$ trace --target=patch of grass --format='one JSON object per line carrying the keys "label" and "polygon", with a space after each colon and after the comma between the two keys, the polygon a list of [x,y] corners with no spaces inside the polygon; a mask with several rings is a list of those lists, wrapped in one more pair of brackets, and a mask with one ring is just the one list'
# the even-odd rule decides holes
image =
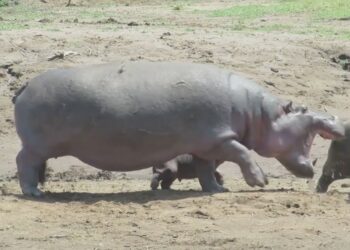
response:
{"label": "patch of grass", "polygon": [[45,30],[49,31],[54,32],[60,32],[61,30],[57,28],[48,28]]}
{"label": "patch of grass", "polygon": [[30,21],[45,18],[52,19],[58,16],[58,13],[55,13],[55,12],[42,9],[35,7],[20,5],[18,6],[8,7],[4,7],[2,11],[2,17],[10,20],[23,21]]}
{"label": "patch of grass", "polygon": [[254,19],[269,15],[303,14],[308,14],[314,18],[321,19],[336,19],[350,17],[350,0],[275,0],[270,3],[260,4],[250,4],[236,5],[229,8],[211,11],[210,15],[217,17],[221,17],[225,16],[236,17],[240,19]]}
{"label": "patch of grass", "polygon": [[244,21],[240,20],[237,21],[239,22],[233,23],[232,28],[232,30],[240,31],[248,28],[248,27],[245,23]]}
{"label": "patch of grass", "polygon": [[9,2],[8,4],[8,0],[0,0],[0,7],[8,6]]}
{"label": "patch of grass", "polygon": [[223,17],[225,16],[236,17],[240,19],[253,19],[261,17],[269,13],[267,6],[259,5],[238,5],[225,9],[221,9],[212,11],[211,15],[217,17]]}
{"label": "patch of grass", "polygon": [[105,11],[98,9],[91,9],[87,8],[83,10],[82,10],[77,13],[77,17],[80,18],[85,19],[83,18],[92,19],[98,19],[107,18],[111,16],[109,15]]}
{"label": "patch of grass", "polygon": [[272,24],[270,25],[265,25],[258,28],[258,30],[267,32],[280,31],[290,31],[294,28],[293,27],[292,25],[282,24]]}
{"label": "patch of grass", "polygon": [[183,9],[183,6],[179,5],[177,5],[173,7],[173,10],[177,10],[178,11]]}
{"label": "patch of grass", "polygon": [[338,29],[334,27],[328,27],[317,25],[318,26],[309,27],[308,29],[304,30],[299,30],[295,31],[298,33],[305,34],[314,34],[321,37],[330,38],[338,38],[346,40],[350,40],[350,30],[342,29]]}
{"label": "patch of grass", "polygon": [[0,31],[5,31],[16,30],[27,29],[30,27],[26,25],[21,23],[5,22],[0,22]]}

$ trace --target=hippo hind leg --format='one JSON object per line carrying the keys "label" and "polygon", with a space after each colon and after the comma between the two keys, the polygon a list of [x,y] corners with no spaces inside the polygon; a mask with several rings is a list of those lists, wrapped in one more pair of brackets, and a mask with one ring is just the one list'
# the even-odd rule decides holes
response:
{"label": "hippo hind leg", "polygon": [[223,177],[220,172],[216,171],[215,171],[214,175],[215,173],[215,178],[218,184],[222,186],[224,183]]}
{"label": "hippo hind leg", "polygon": [[22,191],[24,195],[39,197],[43,194],[38,188],[38,182],[43,183],[44,181],[46,165],[46,160],[29,150],[23,148],[18,154],[16,160],[19,180]]}
{"label": "hippo hind leg", "polygon": [[214,193],[219,192],[224,192],[228,191],[228,189],[223,187],[223,186],[218,183],[217,180],[215,172],[216,166],[214,161],[205,160],[197,157],[193,157],[193,163],[196,169],[196,172],[201,186],[203,191],[206,192],[210,192]]}

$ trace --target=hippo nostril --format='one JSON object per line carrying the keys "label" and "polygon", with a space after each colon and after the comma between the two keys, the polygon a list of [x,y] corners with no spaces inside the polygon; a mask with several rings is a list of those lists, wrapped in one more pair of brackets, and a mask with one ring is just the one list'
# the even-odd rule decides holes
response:
{"label": "hippo nostril", "polygon": [[318,160],[318,158],[316,158],[312,161],[312,165],[315,167]]}

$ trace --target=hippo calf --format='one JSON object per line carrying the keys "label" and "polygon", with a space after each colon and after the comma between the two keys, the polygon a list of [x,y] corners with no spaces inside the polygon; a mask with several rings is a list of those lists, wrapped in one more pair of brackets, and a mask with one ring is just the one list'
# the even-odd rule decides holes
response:
{"label": "hippo calf", "polygon": [[47,159],[69,155],[99,169],[114,171],[129,171],[141,169],[160,164],[183,154],[191,154],[198,178],[203,191],[212,192],[221,192],[227,190],[215,179],[216,161],[230,161],[238,164],[247,184],[251,186],[263,186],[267,184],[266,176],[260,167],[252,160],[249,150],[253,150],[263,157],[274,157],[296,176],[307,178],[313,177],[313,169],[309,153],[314,138],[317,133],[328,139],[336,139],[344,136],[344,128],[337,118],[329,115],[303,110],[288,113],[284,110],[294,110],[283,101],[272,95],[264,88],[245,78],[223,69],[210,65],[175,62],[151,62],[141,61],[135,62],[111,63],[72,68],[50,70],[29,81],[14,100],[16,129],[23,145],[16,158],[20,186],[24,194],[38,196],[42,194],[38,187],[38,181],[42,181]]}
{"label": "hippo calf", "polygon": [[323,167],[323,171],[321,176],[318,181],[316,189],[317,192],[326,192],[329,186],[333,181],[346,178],[350,178],[350,122],[345,124],[345,138],[338,140],[332,141],[330,147],[328,151],[328,156],[326,161]]}
{"label": "hippo calf", "polygon": [[[152,191],[158,188],[160,181],[161,183],[161,189],[169,189],[173,182],[177,179],[180,181],[183,179],[193,179],[198,177],[196,171],[194,163],[194,157],[188,154],[184,154],[162,164],[152,167],[153,173],[151,184]],[[221,174],[215,169],[214,175],[216,180],[219,185],[223,185],[223,178]],[[216,168],[223,162],[215,162]]]}

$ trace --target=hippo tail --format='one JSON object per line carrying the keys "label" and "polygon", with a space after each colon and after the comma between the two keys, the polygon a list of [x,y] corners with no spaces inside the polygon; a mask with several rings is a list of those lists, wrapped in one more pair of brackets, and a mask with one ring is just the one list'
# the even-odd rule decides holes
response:
{"label": "hippo tail", "polygon": [[24,91],[28,84],[28,82],[25,83],[25,84],[16,91],[14,96],[12,98],[12,103],[15,104],[17,97]]}
{"label": "hippo tail", "polygon": [[45,183],[46,171],[47,165],[45,161],[44,164],[43,162],[41,166],[40,164],[39,177],[39,183],[43,185]]}

